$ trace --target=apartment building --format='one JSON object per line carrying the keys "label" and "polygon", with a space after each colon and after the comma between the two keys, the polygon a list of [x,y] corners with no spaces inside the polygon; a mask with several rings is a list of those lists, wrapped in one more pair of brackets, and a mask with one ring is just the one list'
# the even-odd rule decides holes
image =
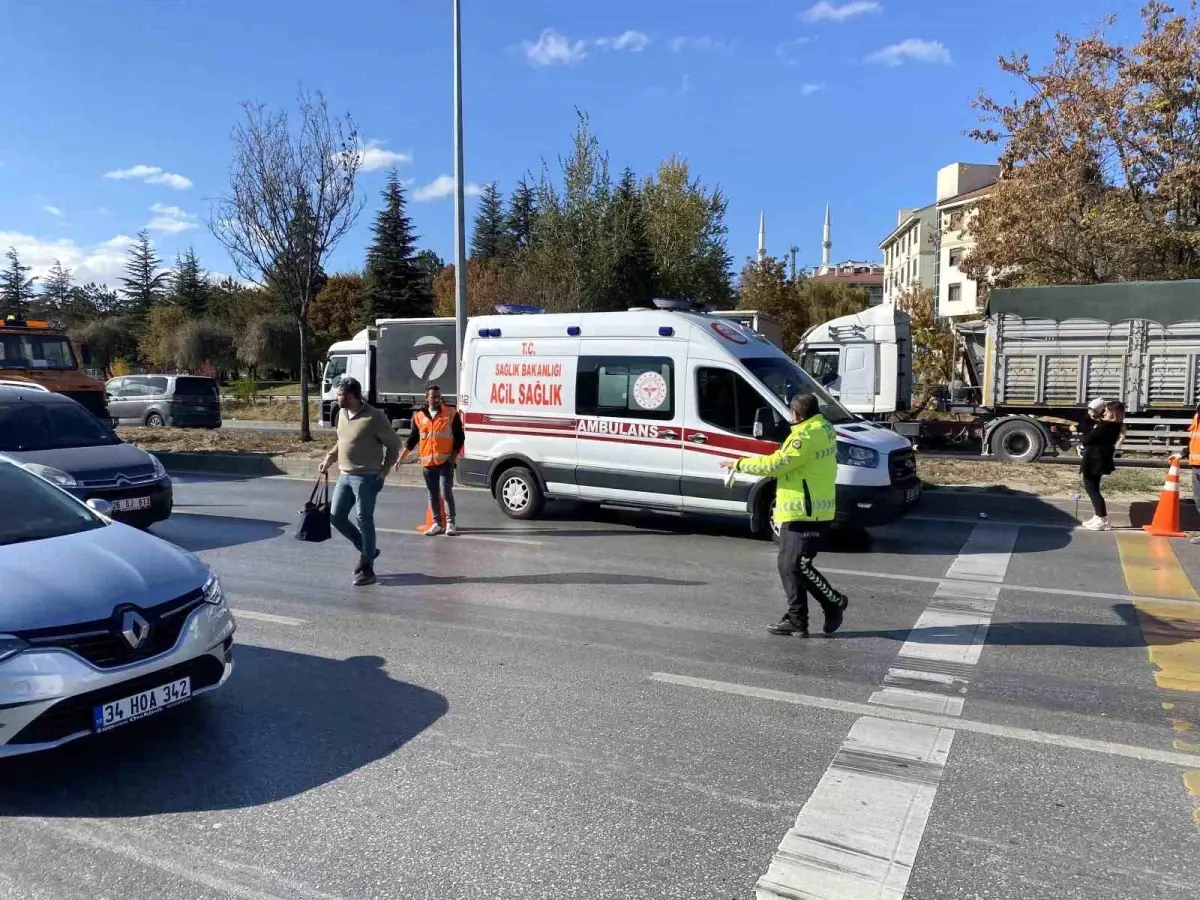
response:
{"label": "apartment building", "polygon": [[937,259],[937,216],[936,203],[918,209],[903,208],[898,211],[896,228],[879,245],[884,259],[881,303],[892,306],[908,289],[930,290],[934,288]]}
{"label": "apartment building", "polygon": [[977,282],[962,273],[960,267],[962,259],[974,246],[968,227],[978,201],[990,193],[1000,173],[1000,166],[956,163],[939,170],[937,181],[937,213],[939,241],[934,290],[936,295],[938,316],[954,318],[970,317],[982,313]]}

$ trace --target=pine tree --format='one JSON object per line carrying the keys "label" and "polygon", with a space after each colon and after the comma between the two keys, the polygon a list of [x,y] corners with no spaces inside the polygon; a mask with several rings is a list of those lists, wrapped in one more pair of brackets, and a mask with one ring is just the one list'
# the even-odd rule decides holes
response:
{"label": "pine tree", "polygon": [[393,170],[383,193],[384,205],[377,215],[372,228],[374,239],[367,253],[366,267],[367,287],[364,296],[362,319],[371,324],[378,318],[428,316],[432,314],[433,300],[427,276],[416,263],[416,239],[411,220],[406,213],[406,199],[397,172]]}
{"label": "pine tree", "polygon": [[24,306],[36,297],[33,285],[36,278],[26,276],[32,267],[21,264],[18,253],[14,247],[10,247],[6,254],[8,266],[0,272],[0,317],[11,315],[22,318],[26,311]]}
{"label": "pine tree", "polygon": [[506,221],[503,198],[496,181],[484,186],[473,225],[469,259],[482,262],[493,259],[505,252]]}
{"label": "pine tree", "polygon": [[535,190],[523,176],[516,186],[510,199],[506,222],[507,230],[507,238],[512,254],[525,249],[534,241],[534,232],[537,209]]}
{"label": "pine tree", "polygon": [[60,324],[65,310],[70,306],[72,292],[74,285],[71,272],[63,267],[59,260],[55,260],[54,264],[43,284],[40,298],[47,315]]}
{"label": "pine tree", "polygon": [[137,241],[129,248],[129,254],[125,269],[126,275],[121,278],[122,288],[130,312],[138,321],[142,321],[152,307],[162,300],[169,276],[168,272],[162,269],[161,260],[157,255],[146,230],[138,233]]}
{"label": "pine tree", "polygon": [[176,256],[175,267],[170,277],[171,286],[170,301],[191,317],[199,317],[205,313],[211,286],[207,274],[201,267],[193,247],[189,247],[185,252]]}
{"label": "pine tree", "polygon": [[657,275],[653,253],[649,240],[642,198],[634,172],[628,168],[623,171],[614,195],[612,211],[612,235],[617,247],[614,268],[613,291],[611,308],[618,309],[649,305],[657,288]]}

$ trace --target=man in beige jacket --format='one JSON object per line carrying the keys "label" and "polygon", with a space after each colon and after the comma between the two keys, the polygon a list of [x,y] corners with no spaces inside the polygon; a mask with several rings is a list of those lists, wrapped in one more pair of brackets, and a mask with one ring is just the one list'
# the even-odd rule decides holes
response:
{"label": "man in beige jacket", "polygon": [[[326,474],[335,461],[339,464],[340,474],[333,492],[331,504],[331,524],[356,547],[359,553],[359,563],[354,572],[354,586],[364,586],[376,583],[374,563],[378,555],[374,514],[377,498],[387,476],[400,455],[400,441],[385,414],[363,401],[361,387],[356,379],[344,377],[338,385],[337,443],[320,463],[320,472]],[[350,522],[350,512],[357,508],[356,523]]]}

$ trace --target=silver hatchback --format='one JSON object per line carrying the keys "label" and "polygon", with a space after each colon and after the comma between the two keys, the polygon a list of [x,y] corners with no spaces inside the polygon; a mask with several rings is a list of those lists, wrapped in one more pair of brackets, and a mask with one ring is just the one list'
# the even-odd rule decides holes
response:
{"label": "silver hatchback", "polygon": [[0,758],[48,749],[88,735],[128,725],[222,686],[232,672],[235,623],[216,574],[196,556],[149,534],[109,519],[105,501],[83,502],[0,455]]}

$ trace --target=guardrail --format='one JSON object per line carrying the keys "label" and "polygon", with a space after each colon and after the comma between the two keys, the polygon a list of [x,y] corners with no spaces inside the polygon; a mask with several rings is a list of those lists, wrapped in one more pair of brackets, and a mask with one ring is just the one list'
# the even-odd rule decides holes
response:
{"label": "guardrail", "polygon": [[[291,402],[300,402],[300,395],[265,394],[261,393],[250,397],[242,397],[230,394],[221,394],[220,398],[222,402],[242,402],[247,403],[264,402],[268,403]],[[320,398],[319,394],[310,394],[309,402],[319,402]]]}

